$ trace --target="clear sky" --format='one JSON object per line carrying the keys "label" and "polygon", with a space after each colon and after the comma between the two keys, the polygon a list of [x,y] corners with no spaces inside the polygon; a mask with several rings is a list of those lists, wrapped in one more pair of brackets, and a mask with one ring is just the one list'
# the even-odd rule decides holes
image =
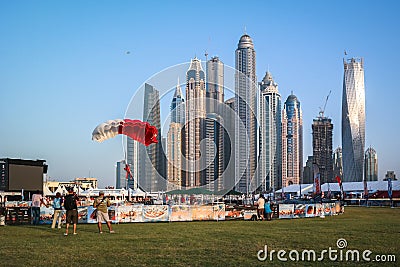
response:
{"label": "clear sky", "polygon": [[398,105],[400,90],[397,79],[400,72],[400,34],[400,5],[397,1],[212,1],[13,1],[1,0],[0,5],[0,157],[31,159],[45,159],[49,166],[49,179],[68,181],[78,177],[98,177],[100,186],[115,185],[115,163],[124,157],[121,138],[117,137],[100,144],[91,140],[91,134],[96,125],[110,119],[123,118],[130,100],[138,88],[152,75],[173,65],[190,61],[195,55],[204,60],[204,51],[208,50],[209,56],[218,55],[226,65],[234,66],[234,54],[238,41],[244,30],[252,37],[257,55],[257,74],[260,81],[268,69],[278,84],[283,103],[292,90],[298,98],[303,108],[304,136],[304,158],[312,154],[311,125],[330,90],[332,90],[325,113],[334,123],[334,148],[341,145],[341,106],[344,50],[351,56],[364,58],[366,96],[366,148],[371,146],[378,152],[379,178],[383,178],[387,170],[393,170],[400,176],[400,157],[398,151],[400,147]]}

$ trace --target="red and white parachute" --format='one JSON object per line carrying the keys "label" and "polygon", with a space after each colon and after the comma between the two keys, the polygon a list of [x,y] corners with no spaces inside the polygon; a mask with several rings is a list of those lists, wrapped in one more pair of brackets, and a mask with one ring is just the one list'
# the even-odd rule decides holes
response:
{"label": "red and white parachute", "polygon": [[107,139],[115,137],[116,135],[123,134],[130,137],[135,140],[147,146],[153,143],[158,143],[157,137],[158,131],[156,127],[149,124],[149,123],[138,120],[124,119],[116,119],[114,120],[110,120],[100,124],[94,130],[92,134],[92,139],[98,142],[102,142]]}

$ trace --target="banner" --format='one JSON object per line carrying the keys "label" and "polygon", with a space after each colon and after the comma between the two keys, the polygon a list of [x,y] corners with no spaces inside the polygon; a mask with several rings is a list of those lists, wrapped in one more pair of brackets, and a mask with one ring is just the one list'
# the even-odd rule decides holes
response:
{"label": "banner", "polygon": [[143,222],[143,204],[139,205],[135,205],[131,206],[130,216],[131,222]]}
{"label": "banner", "polygon": [[192,206],[192,220],[214,220],[214,217],[213,206]]}
{"label": "banner", "polygon": [[87,223],[97,223],[97,219],[94,219],[94,214],[95,216],[94,212],[95,210],[93,206],[88,206],[87,209]]}
{"label": "banner", "polygon": [[87,216],[88,206],[79,206],[78,209],[78,223],[86,223],[87,221],[88,216],[87,218]]}
{"label": "banner", "polygon": [[146,205],[144,206],[143,207],[143,221],[145,222],[149,222],[168,221],[169,219],[168,206],[166,205]]}
{"label": "banner", "polygon": [[170,221],[192,221],[191,210],[189,205],[172,205],[170,211],[170,217],[169,215]]}
{"label": "banner", "polygon": [[116,211],[117,215],[117,219],[118,223],[126,223],[131,222],[131,216],[132,206],[130,205],[124,205],[122,206],[118,206]]}
{"label": "banner", "polygon": [[336,204],[337,203],[333,202],[331,204],[330,202],[331,208],[331,215],[335,215],[339,212],[337,212]]}
{"label": "banner", "polygon": [[322,204],[323,208],[322,213],[324,216],[328,216],[332,215],[332,207],[331,203],[324,203]]}
{"label": "banner", "polygon": [[306,214],[305,216],[308,218],[310,217],[314,217],[315,215],[315,204],[306,204],[305,208]]}
{"label": "banner", "polygon": [[221,220],[225,220],[225,205],[224,203],[220,203],[218,204],[214,204],[213,207],[213,211],[214,217],[213,219],[217,221]]}
{"label": "banner", "polygon": [[294,209],[294,216],[292,217],[297,218],[304,218],[306,215],[306,205],[304,204],[295,204]]}
{"label": "banner", "polygon": [[319,203],[316,203],[315,206],[315,214],[313,215],[318,216],[324,215],[323,214],[323,205]]}
{"label": "banner", "polygon": [[294,210],[294,204],[279,204],[279,218],[285,219],[288,218],[293,218]]}

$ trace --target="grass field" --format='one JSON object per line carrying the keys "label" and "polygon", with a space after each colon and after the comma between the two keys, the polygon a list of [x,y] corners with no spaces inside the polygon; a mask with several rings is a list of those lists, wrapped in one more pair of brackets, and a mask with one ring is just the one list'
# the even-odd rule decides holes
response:
{"label": "grass field", "polygon": [[[400,209],[380,208],[347,207],[344,214],[330,217],[286,220],[262,221],[190,222],[124,224],[114,225],[115,235],[106,232],[101,235],[97,233],[97,226],[93,224],[78,224],[78,235],[63,236],[64,229],[51,229],[47,226],[8,226],[0,227],[0,266],[282,266],[358,266],[362,264],[369,266],[400,266]],[[332,262],[326,254],[324,261],[315,263],[307,261],[294,262],[289,260],[285,263],[278,260],[275,252],[274,260],[259,261],[256,253],[267,245],[269,250],[297,250],[301,253],[304,249],[316,251],[318,256],[323,249],[338,249],[336,243],[340,237],[347,240],[347,250],[372,250],[371,259],[380,254],[394,254],[398,262]]]}

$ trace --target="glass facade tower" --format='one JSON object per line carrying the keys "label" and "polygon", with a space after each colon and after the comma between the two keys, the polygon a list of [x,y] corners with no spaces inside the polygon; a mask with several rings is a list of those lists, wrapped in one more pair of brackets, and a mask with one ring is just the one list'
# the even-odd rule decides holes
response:
{"label": "glass facade tower", "polygon": [[342,94],[342,142],[343,164],[343,181],[348,182],[359,182],[363,180],[363,169],[365,145],[365,98],[364,75],[364,64],[362,59],[351,58],[343,61],[344,65],[343,96]]}
{"label": "glass facade tower", "polygon": [[303,169],[303,131],[302,112],[300,107],[300,103],[295,95],[291,94],[286,101],[282,113],[282,188],[292,184],[299,184]]}
{"label": "glass facade tower", "polygon": [[260,116],[259,153],[259,168],[261,184],[261,189],[264,191],[273,190],[281,188],[281,165],[282,155],[281,144],[282,140],[281,123],[281,97],[278,91],[278,86],[274,81],[270,73],[268,71],[263,79],[259,84],[260,88],[260,108],[259,112]]}
{"label": "glass facade tower", "polygon": [[366,150],[365,155],[365,165],[364,163],[365,169],[365,180],[368,181],[377,181],[378,179],[378,159],[376,151],[371,147],[370,147]]}
{"label": "glass facade tower", "polygon": [[258,186],[257,182],[255,178],[255,174],[257,163],[257,145],[256,104],[257,89],[256,68],[256,54],[252,40],[249,35],[245,34],[239,39],[238,47],[235,52],[235,68],[237,71],[235,79],[235,105],[237,117],[235,123],[235,178],[237,182],[236,186],[236,190],[247,194],[255,190]]}

